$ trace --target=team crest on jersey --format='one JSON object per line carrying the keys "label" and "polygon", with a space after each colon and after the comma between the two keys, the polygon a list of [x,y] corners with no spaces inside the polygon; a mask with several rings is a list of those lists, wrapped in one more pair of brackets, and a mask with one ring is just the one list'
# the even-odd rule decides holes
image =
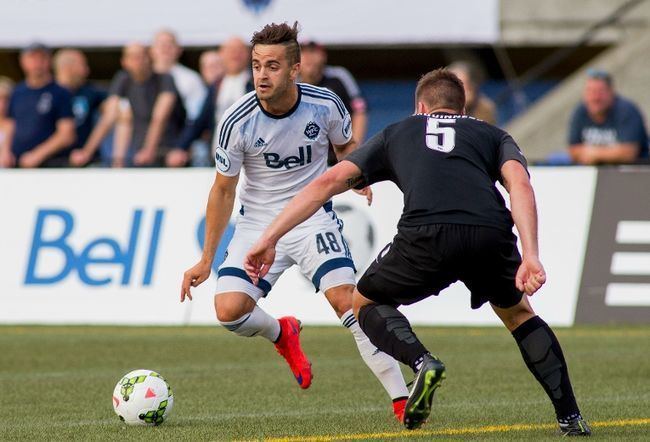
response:
{"label": "team crest on jersey", "polygon": [[227,172],[230,168],[231,162],[227,153],[225,150],[220,147],[216,149],[215,156],[215,163],[218,169],[223,172]]}
{"label": "team crest on jersey", "polygon": [[304,132],[305,136],[311,140],[312,140],[316,139],[320,131],[320,128],[315,122],[311,121],[306,125]]}
{"label": "team crest on jersey", "polygon": [[271,1],[272,0],[243,0],[244,5],[249,9],[256,14],[259,14],[270,5]]}

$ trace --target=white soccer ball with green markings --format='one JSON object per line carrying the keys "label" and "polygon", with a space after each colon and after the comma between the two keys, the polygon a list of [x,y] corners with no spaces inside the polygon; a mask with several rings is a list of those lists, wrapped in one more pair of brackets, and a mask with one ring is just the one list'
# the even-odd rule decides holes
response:
{"label": "white soccer ball with green markings", "polygon": [[117,384],[113,393],[113,404],[115,412],[122,421],[129,425],[139,425],[154,426],[159,425],[168,419],[173,406],[174,398],[171,388],[165,379],[155,371],[140,369],[129,372],[123,376]]}

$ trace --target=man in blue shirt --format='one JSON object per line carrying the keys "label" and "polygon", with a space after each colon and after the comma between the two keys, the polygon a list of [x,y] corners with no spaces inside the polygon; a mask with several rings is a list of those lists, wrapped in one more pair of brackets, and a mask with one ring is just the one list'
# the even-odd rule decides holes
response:
{"label": "man in blue shirt", "polygon": [[[87,81],[89,69],[85,55],[81,51],[74,49],[61,49],[54,55],[54,70],[57,84],[68,90],[72,96],[72,110],[74,115],[76,135],[76,141],[68,148],[61,152],[70,158],[70,165],[77,166],[73,158],[74,152],[79,150],[85,143],[99,118],[101,107],[107,95],[105,91],[99,89]],[[99,162],[99,155],[97,151],[91,160],[92,164]]]}
{"label": "man in blue shirt", "polygon": [[15,88],[9,106],[9,125],[6,142],[0,148],[0,166],[5,167],[17,166],[26,168],[41,167],[62,167],[68,165],[67,156],[62,151],[75,141],[75,131],[70,92],[53,82],[50,70],[50,54],[48,48],[40,44],[32,44],[21,51],[20,64],[26,79]]}
{"label": "man in blue shirt", "polygon": [[642,115],[637,107],[630,101],[616,94],[614,90],[611,76],[607,72],[596,70],[589,70],[583,94],[583,101],[574,110],[569,129],[569,154],[575,163],[588,165],[593,164],[605,164],[632,163],[639,159],[648,157],[648,138]]}

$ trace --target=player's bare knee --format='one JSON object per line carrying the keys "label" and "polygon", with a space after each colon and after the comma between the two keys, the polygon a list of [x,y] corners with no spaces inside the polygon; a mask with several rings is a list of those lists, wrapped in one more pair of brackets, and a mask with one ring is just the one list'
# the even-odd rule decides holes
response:
{"label": "player's bare knee", "polygon": [[348,284],[332,288],[325,291],[325,295],[328,301],[334,310],[338,317],[340,317],[345,313],[352,309],[352,294],[354,287]]}
{"label": "player's bare knee", "polygon": [[217,318],[220,323],[229,323],[237,320],[253,310],[255,303],[251,298],[244,294],[238,294],[224,293],[222,294],[216,294],[214,298],[215,309]]}
{"label": "player's bare knee", "polygon": [[369,299],[364,296],[355,288],[352,298],[353,312],[357,320],[359,320],[359,313],[362,307],[367,306],[365,305],[375,304],[375,302]]}
{"label": "player's bare knee", "polygon": [[509,308],[500,308],[492,305],[493,310],[502,321],[508,330],[512,331],[528,320],[536,315],[529,302],[526,295],[524,295],[519,303]]}

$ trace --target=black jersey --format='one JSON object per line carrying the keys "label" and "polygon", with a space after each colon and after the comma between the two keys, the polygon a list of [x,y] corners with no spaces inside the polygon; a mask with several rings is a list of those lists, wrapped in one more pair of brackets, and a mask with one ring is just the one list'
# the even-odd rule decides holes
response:
{"label": "black jersey", "polygon": [[437,223],[479,225],[508,230],[512,229],[513,220],[495,183],[502,180],[500,169],[507,160],[515,160],[527,167],[526,160],[511,136],[502,130],[472,117],[439,113],[430,115],[414,115],[386,128],[345,158],[361,168],[364,181],[363,186],[386,180],[394,181],[404,194],[404,209],[398,226],[417,226]]}

